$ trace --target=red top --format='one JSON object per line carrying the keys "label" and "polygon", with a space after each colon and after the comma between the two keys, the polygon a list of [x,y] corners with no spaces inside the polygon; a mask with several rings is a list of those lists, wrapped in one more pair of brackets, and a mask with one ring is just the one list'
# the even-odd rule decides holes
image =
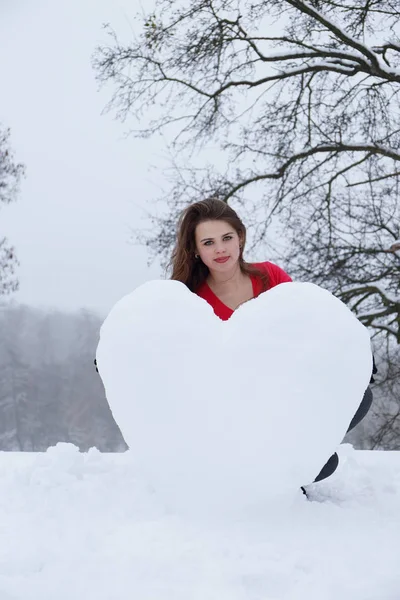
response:
{"label": "red top", "polygon": [[[196,294],[208,302],[213,308],[215,314],[223,320],[228,320],[232,315],[234,311],[223,303],[214,293],[205,281],[196,291]],[[253,263],[252,266],[257,267],[259,270],[264,271],[268,274],[269,281],[269,285],[268,289],[285,282],[291,282],[292,280],[288,274],[275,264],[268,262],[261,263]],[[250,277],[252,282],[253,290],[253,297],[255,298],[262,293],[262,283],[259,277],[251,275]]]}

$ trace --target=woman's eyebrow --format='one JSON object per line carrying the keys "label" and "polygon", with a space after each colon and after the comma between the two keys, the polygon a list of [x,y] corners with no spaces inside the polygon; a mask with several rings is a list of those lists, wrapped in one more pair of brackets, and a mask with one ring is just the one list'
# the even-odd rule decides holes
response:
{"label": "woman's eyebrow", "polygon": [[[202,242],[212,240],[215,238],[210,237],[209,238],[205,238],[200,241]],[[226,236],[226,235],[233,234],[233,231],[228,231],[230,232],[225,233],[222,235],[221,236],[222,238]]]}

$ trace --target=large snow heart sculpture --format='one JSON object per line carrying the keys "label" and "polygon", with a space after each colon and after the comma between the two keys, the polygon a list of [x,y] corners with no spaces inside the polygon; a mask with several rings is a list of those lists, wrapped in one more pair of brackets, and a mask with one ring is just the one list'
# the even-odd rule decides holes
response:
{"label": "large snow heart sculpture", "polygon": [[372,364],[369,333],[341,301],[322,288],[308,283],[287,283],[276,287],[240,307],[227,322],[221,321],[206,302],[190,292],[183,284],[173,281],[154,281],[145,284],[116,304],[103,324],[97,354],[98,365],[112,412],[142,472],[172,507],[183,509],[200,507],[204,510],[243,508],[264,503],[276,494],[297,494],[300,486],[311,482],[340,443],[368,385]]}

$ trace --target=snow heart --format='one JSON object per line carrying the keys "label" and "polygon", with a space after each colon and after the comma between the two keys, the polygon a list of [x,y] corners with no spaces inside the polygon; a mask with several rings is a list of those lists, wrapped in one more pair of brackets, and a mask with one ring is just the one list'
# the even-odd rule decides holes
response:
{"label": "snow heart", "polygon": [[311,482],[340,443],[367,387],[372,369],[369,333],[341,301],[322,288],[309,283],[290,283],[279,285],[240,307],[227,322],[221,321],[206,302],[175,281],[152,281],[140,287],[117,303],[103,324],[97,354],[98,365],[112,412],[141,472],[172,508],[183,510],[196,507],[204,511],[245,509],[262,505],[276,495],[297,495],[300,486]]}

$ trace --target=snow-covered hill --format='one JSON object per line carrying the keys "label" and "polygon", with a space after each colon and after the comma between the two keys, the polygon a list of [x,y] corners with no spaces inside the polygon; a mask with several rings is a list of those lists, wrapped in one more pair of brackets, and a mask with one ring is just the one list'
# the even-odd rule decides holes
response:
{"label": "snow-covered hill", "polygon": [[93,451],[82,455],[72,445],[60,445],[42,454],[0,454],[0,600],[338,600],[400,600],[399,542],[400,538],[400,452],[357,452],[347,445],[341,447],[341,466],[331,478],[310,488],[311,502],[300,493],[288,513],[275,511],[240,522],[193,521],[167,513],[159,500],[143,481],[137,480],[130,453],[108,455]]}

